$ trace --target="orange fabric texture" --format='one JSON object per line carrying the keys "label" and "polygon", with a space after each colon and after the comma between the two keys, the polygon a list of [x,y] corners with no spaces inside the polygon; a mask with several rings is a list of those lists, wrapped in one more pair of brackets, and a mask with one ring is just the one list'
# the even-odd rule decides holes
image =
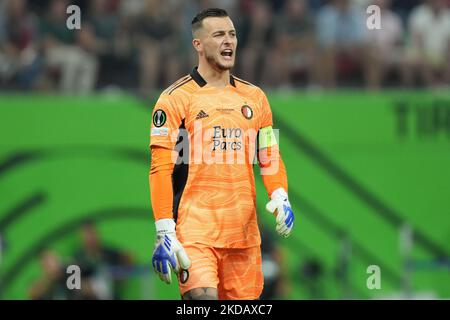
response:
{"label": "orange fabric texture", "polygon": [[[262,173],[266,170],[268,171],[266,174],[262,174],[262,179],[268,194],[270,196],[274,190],[281,187],[288,191],[287,175],[284,163],[281,158],[278,146],[276,145],[258,152],[258,158]],[[271,168],[275,167],[274,172],[271,172]]]}
{"label": "orange fabric texture", "polygon": [[[190,76],[181,79],[162,93],[153,110],[150,143],[152,150],[152,163],[150,172],[151,196],[155,219],[168,217],[167,210],[173,206],[172,182],[167,150],[178,150],[183,147],[183,157],[188,165],[188,172],[177,212],[177,237],[183,245],[198,243],[218,248],[244,248],[258,246],[261,242],[256,215],[256,195],[253,169],[258,129],[272,125],[272,114],[267,98],[262,90],[242,80],[235,78],[234,85],[230,84],[221,89],[212,87],[207,84],[201,85]],[[279,187],[287,188],[286,173],[277,148],[269,148],[272,163],[278,162],[279,171],[262,178],[269,193]],[[173,156],[171,162],[172,170],[176,162]]]}
{"label": "orange fabric texture", "polygon": [[151,149],[152,159],[149,177],[151,200],[152,207],[155,220],[166,218],[173,218],[173,212],[172,214],[173,204],[172,173],[174,164],[172,163],[171,156],[173,151],[164,148],[156,147]]}
{"label": "orange fabric texture", "polygon": [[192,289],[204,287],[216,288],[218,291],[218,298],[221,300],[229,300],[244,299],[251,300],[259,298],[262,292],[264,279],[263,280],[261,253],[259,246],[240,249],[229,249],[208,247],[204,245],[191,244],[184,247],[193,264],[189,270],[189,277],[186,283],[182,284],[179,280],[179,287],[182,295]]}

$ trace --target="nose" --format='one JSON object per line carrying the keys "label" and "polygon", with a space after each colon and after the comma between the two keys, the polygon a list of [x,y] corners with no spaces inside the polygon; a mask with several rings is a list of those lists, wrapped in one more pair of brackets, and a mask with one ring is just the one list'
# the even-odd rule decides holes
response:
{"label": "nose", "polygon": [[224,40],[224,44],[230,44],[231,42],[231,37],[229,35],[225,35]]}

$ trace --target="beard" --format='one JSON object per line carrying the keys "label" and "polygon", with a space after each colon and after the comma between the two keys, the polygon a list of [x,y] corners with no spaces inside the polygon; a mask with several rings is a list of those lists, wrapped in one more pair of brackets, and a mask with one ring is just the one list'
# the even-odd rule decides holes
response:
{"label": "beard", "polygon": [[230,70],[233,66],[234,65],[228,66],[226,66],[222,64],[212,55],[206,53],[205,56],[206,59],[211,66],[213,66],[213,68],[217,70],[224,71]]}

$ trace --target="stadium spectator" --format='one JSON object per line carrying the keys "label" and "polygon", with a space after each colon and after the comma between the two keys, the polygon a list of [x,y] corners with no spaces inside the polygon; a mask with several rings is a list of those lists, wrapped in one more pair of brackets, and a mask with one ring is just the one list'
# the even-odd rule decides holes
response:
{"label": "stadium spectator", "polygon": [[30,298],[36,300],[73,300],[75,299],[80,300],[97,299],[89,283],[82,283],[83,290],[76,290],[78,289],[69,290],[67,286],[67,275],[65,271],[64,265],[61,261],[61,259],[55,251],[47,249],[40,254],[40,263],[43,273],[39,279],[31,285],[29,292]]}
{"label": "stadium spectator", "polygon": [[93,51],[95,51],[95,43],[91,31],[86,27],[82,27],[80,31],[71,30],[67,28],[66,23],[67,16],[65,11],[69,3],[65,0],[51,0],[48,12],[41,21],[41,33],[46,63],[50,70],[52,75],[51,79],[57,78],[59,82],[59,87],[62,92],[68,94],[83,94],[91,92],[95,86],[97,78],[98,61]]}
{"label": "stadium spectator", "polygon": [[415,84],[415,80],[418,75],[421,83],[429,87],[437,87],[450,84],[450,10],[447,6],[447,0],[427,0],[426,2],[413,10],[408,22],[410,34],[410,39],[407,51],[407,65],[405,69],[404,68],[406,83],[411,86]]}
{"label": "stadium spectator", "polygon": [[398,14],[401,17],[402,23],[404,27],[407,25],[407,21],[410,14],[412,10],[423,2],[425,0],[410,0],[406,1],[402,0],[394,0],[392,3],[392,10]]}
{"label": "stadium spectator", "polygon": [[123,267],[131,265],[131,258],[128,254],[114,248],[103,245],[100,240],[93,221],[86,221],[81,228],[82,248],[74,255],[74,264],[78,265],[82,271],[83,275],[83,279],[82,292],[87,284],[99,299],[120,299],[120,290],[122,283],[121,279],[114,277],[114,268],[119,267]]}
{"label": "stadium spectator", "polygon": [[[448,27],[450,0],[392,0],[388,1],[348,0],[175,0],[161,2],[156,0],[76,0],[70,3],[66,0],[0,0],[0,89],[58,89],[62,92],[71,94],[86,93],[109,86],[118,86],[125,89],[138,89],[144,96],[173,82],[179,73],[188,72],[195,59],[193,55],[190,30],[184,27],[195,13],[206,7],[223,7],[233,16],[238,32],[238,49],[241,53],[234,74],[245,74],[254,84],[271,87],[295,87],[318,83],[327,88],[348,86],[359,87],[365,85],[375,90],[389,84],[394,86],[419,84],[433,87],[450,85]],[[377,4],[383,8],[381,29],[367,32],[365,8],[370,4]],[[67,16],[66,9],[69,4],[77,4],[81,9],[82,30],[69,30],[66,25]],[[400,66],[402,70],[401,77],[395,76]]]}
{"label": "stadium spectator", "polygon": [[98,55],[99,61],[98,87],[110,85],[112,81],[124,87],[130,86],[130,84],[134,84],[133,77],[135,77],[135,73],[131,66],[132,56],[132,45],[131,40],[128,35],[130,27],[126,17],[121,17],[119,9],[118,3],[105,0],[92,0],[90,3],[87,20],[85,27],[89,28],[93,34],[94,50],[95,54]]}
{"label": "stadium spectator", "polygon": [[266,300],[283,299],[288,293],[289,288],[288,288],[286,280],[286,272],[285,268],[286,262],[283,257],[283,253],[276,241],[274,235],[270,229],[264,228],[261,224],[261,241],[262,263],[262,268],[264,276],[264,289],[259,299]]}
{"label": "stadium spectator", "polygon": [[394,12],[390,8],[391,4],[391,0],[377,0],[372,3],[378,5],[381,10],[382,24],[380,29],[368,30],[368,57],[369,61],[367,70],[368,84],[369,88],[377,90],[381,88],[384,80],[395,70],[399,80],[401,78],[404,56],[403,42],[404,34],[401,18]]}
{"label": "stadium spectator", "polygon": [[320,63],[317,64],[318,68],[318,73],[322,86],[326,88],[335,88],[337,79],[342,80],[348,80],[357,73],[365,75],[365,69],[367,61],[366,45],[367,43],[365,38],[366,26],[364,15],[364,11],[357,7],[352,5],[349,0],[332,0],[329,4],[320,9],[317,18],[317,32],[316,34],[318,45]]}
{"label": "stadium spectator", "polygon": [[131,18],[132,19],[134,18],[141,12],[145,9],[145,0],[127,0],[125,1],[120,1],[118,9],[120,12],[122,16]]}
{"label": "stadium spectator", "polygon": [[307,0],[309,10],[314,17],[322,7],[326,4],[328,0]]}
{"label": "stadium spectator", "polygon": [[30,295],[31,299],[40,300],[49,300],[70,299],[70,292],[67,288],[64,270],[61,264],[60,259],[54,251],[46,250],[40,255],[40,264],[43,272],[42,277],[33,284],[30,289]]}
{"label": "stadium spectator", "polygon": [[263,85],[274,87],[279,87],[283,86],[292,87],[294,77],[299,74],[305,74],[307,81],[315,81],[314,76],[314,50],[315,46],[314,39],[314,29],[312,16],[309,14],[306,0],[288,0],[281,15],[277,16],[275,23],[275,32],[274,45],[268,48],[269,56],[265,70],[267,73],[262,79]]}
{"label": "stadium spectator", "polygon": [[323,263],[319,260],[315,258],[306,258],[301,264],[299,270],[299,278],[300,282],[304,288],[309,299],[313,300],[318,299],[325,297],[325,291],[323,285],[323,280],[325,275]]}
{"label": "stadium spectator", "polygon": [[17,82],[20,89],[30,90],[36,87],[42,70],[41,60],[38,54],[37,41],[37,17],[29,11],[25,0],[8,0],[2,5],[6,6],[0,12],[0,80],[14,89],[13,82]]}
{"label": "stadium spectator", "polygon": [[236,27],[239,32],[237,33],[238,41],[238,47],[241,57],[237,62],[239,66],[239,72],[246,75],[246,79],[252,83],[260,83],[263,81],[268,81],[271,79],[263,79],[263,76],[269,74],[264,69],[272,62],[266,60],[268,56],[267,53],[269,49],[273,47],[275,27],[274,22],[274,17],[270,7],[265,1],[255,1],[251,2],[243,2],[239,18]]}
{"label": "stadium spectator", "polygon": [[181,64],[180,63],[181,59],[177,53],[179,52],[180,36],[178,29],[177,22],[179,17],[176,10],[171,9],[170,2],[166,1],[162,2],[157,0],[147,0],[145,10],[136,18],[134,32],[135,42],[139,51],[140,91],[142,95],[146,96],[153,90],[163,86],[162,83],[169,83],[175,81],[180,71]]}

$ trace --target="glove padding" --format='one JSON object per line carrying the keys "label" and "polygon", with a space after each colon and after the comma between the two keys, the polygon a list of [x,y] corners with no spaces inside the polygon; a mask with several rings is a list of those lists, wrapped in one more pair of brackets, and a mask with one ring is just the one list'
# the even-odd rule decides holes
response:
{"label": "glove padding", "polygon": [[271,199],[267,204],[266,208],[269,212],[274,213],[277,211],[276,216],[276,224],[277,222],[276,230],[280,235],[284,237],[288,237],[292,230],[294,223],[294,215],[290,205],[286,191],[282,188],[279,188],[272,192]]}
{"label": "glove padding", "polygon": [[181,270],[187,270],[192,265],[184,249],[176,237],[175,228],[175,222],[171,219],[161,219],[156,222],[157,234],[157,239],[155,249],[153,253],[152,264],[155,271],[159,276],[161,280],[169,284],[172,282],[171,273],[171,269],[175,271],[176,274],[179,274]]}

